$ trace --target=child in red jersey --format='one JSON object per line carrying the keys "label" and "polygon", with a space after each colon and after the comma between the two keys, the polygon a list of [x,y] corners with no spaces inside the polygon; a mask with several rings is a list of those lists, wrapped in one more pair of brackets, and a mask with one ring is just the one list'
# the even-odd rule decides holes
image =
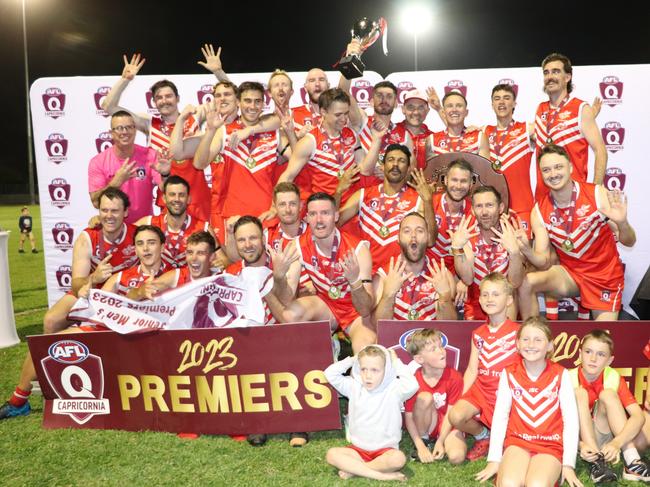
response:
{"label": "child in red jersey", "polygon": [[489,431],[491,427],[497,388],[501,371],[507,366],[520,360],[515,348],[515,337],[519,325],[507,318],[507,310],[513,301],[513,289],[507,278],[499,273],[489,273],[480,284],[479,304],[488,317],[488,321],[473,331],[469,362],[464,375],[464,384],[463,395],[450,411],[449,418],[452,425],[460,431],[474,435],[476,441],[466,457],[471,461],[485,456],[489,447]]}
{"label": "child in red jersey", "polygon": [[575,390],[580,420],[580,454],[583,459],[591,463],[590,472],[591,480],[595,483],[617,480],[617,474],[607,466],[606,462],[617,463],[622,451],[624,459],[623,479],[635,481],[650,481],[650,470],[647,464],[641,460],[636,448],[637,438],[643,436],[642,430],[645,422],[644,413],[629,389],[625,381],[616,370],[610,367],[613,360],[614,343],[608,331],[596,329],[584,336],[581,344],[580,355],[581,365],[570,372]]}
{"label": "child in red jersey", "polygon": [[[405,403],[405,423],[416,449],[411,456],[427,463],[444,458],[445,454],[453,465],[464,461],[467,448],[463,433],[452,428],[447,415],[448,408],[456,403],[462,393],[463,381],[460,372],[446,365],[446,353],[441,332],[436,329],[429,328],[417,330],[410,336],[406,347],[416,363],[420,365],[414,374],[419,386],[418,392]],[[428,449],[433,443],[433,450]]]}
{"label": "child in red jersey", "polygon": [[498,485],[553,485],[564,480],[571,486],[583,487],[575,473],[578,439],[578,412],[570,376],[567,370],[549,359],[553,349],[553,341],[550,329],[544,319],[537,316],[526,320],[517,333],[517,348],[523,360],[507,366],[500,376],[492,426],[492,432],[486,468],[477,474],[476,479],[483,482],[498,472]]}

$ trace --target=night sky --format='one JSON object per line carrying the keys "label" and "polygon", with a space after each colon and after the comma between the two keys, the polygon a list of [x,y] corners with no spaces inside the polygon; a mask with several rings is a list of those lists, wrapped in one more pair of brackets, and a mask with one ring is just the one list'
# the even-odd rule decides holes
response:
{"label": "night sky", "polygon": [[[385,16],[389,24],[389,56],[385,58],[378,43],[362,56],[367,68],[382,73],[413,70],[413,36],[405,32],[399,19],[399,9],[406,1],[355,0],[324,2],[243,2],[223,1],[205,2],[54,0],[26,0],[30,83],[41,77],[99,75],[120,75],[123,53],[140,52],[148,59],[141,74],[188,74],[204,72],[196,63],[201,58],[200,47],[206,41],[223,47],[222,59],[226,72],[269,72],[279,67],[293,72],[317,66],[327,69],[337,60],[349,39],[350,26],[357,18]],[[428,1],[435,13],[435,23],[430,32],[418,37],[419,70],[537,66],[546,54],[556,51],[569,55],[574,65],[650,63],[650,5],[636,1],[637,8],[625,6],[634,2],[605,1],[605,7],[582,1],[543,2],[488,0]],[[4,127],[5,148],[0,154],[0,182],[5,183],[27,183],[24,77],[20,0],[0,0],[0,45],[2,65],[3,96],[8,109]]]}

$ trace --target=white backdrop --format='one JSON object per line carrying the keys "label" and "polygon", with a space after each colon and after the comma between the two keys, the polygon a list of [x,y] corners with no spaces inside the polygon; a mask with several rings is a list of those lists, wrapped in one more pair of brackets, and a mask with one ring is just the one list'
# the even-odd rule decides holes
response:
{"label": "white backdrop", "polygon": [[[48,295],[51,305],[70,287],[71,243],[96,211],[91,205],[87,189],[87,168],[89,159],[110,145],[109,119],[100,107],[101,101],[117,78],[101,77],[41,78],[33,83],[30,94],[42,218]],[[629,219],[637,231],[638,241],[634,249],[620,248],[621,256],[626,265],[626,285],[623,303],[628,303],[650,262],[650,227],[643,218],[643,191],[650,186],[650,175],[645,167],[644,134],[650,134],[650,100],[646,93],[650,80],[650,65],[574,66],[574,95],[591,103],[596,95],[604,99],[604,105],[597,120],[608,148],[608,173],[606,183],[611,187],[622,187],[629,197]],[[415,86],[423,90],[429,86],[435,87],[441,97],[449,88],[461,89],[467,96],[469,107],[468,124],[481,125],[495,122],[490,102],[491,87],[500,82],[515,84],[519,97],[514,119],[533,122],[537,104],[545,99],[542,89],[542,76],[540,67],[391,73],[387,78],[398,86],[401,103],[403,92]],[[210,75],[170,75],[165,77],[177,84],[181,99],[180,107],[209,100],[214,78]],[[120,104],[132,111],[157,113],[151,102],[150,86],[164,76],[158,75],[137,76],[124,93]],[[363,79],[353,80],[352,93],[362,107],[368,109],[373,85],[382,79],[376,72],[366,72]],[[291,72],[295,90],[290,106],[302,105],[307,100],[303,85],[306,72]],[[236,84],[248,80],[267,82],[269,73],[242,73],[229,75]],[[430,112],[427,123],[432,130],[439,130],[443,127],[437,115]],[[339,72],[327,72],[331,85],[337,86]],[[139,133],[135,142],[146,146],[145,137]],[[394,121],[402,120],[401,108],[394,113]],[[267,95],[267,110],[272,110],[272,102]],[[594,154],[590,154],[590,176]]]}

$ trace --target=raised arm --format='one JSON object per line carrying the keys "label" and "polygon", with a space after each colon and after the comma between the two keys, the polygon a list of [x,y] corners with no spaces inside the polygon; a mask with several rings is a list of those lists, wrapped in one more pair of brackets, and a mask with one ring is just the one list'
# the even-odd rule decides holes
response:
{"label": "raised arm", "polygon": [[123,55],[124,67],[121,77],[110,90],[102,103],[102,108],[111,115],[117,111],[122,110],[128,111],[133,117],[137,130],[138,130],[148,135],[150,120],[149,116],[134,113],[120,106],[119,101],[123,92],[129,84],[135,77],[145,62],[146,58],[141,58],[140,53],[132,55],[130,62],[125,54]]}
{"label": "raised arm", "polygon": [[[206,106],[206,129],[202,136],[194,154],[193,164],[196,169],[205,169],[215,158],[221,151],[225,134],[220,131],[225,122],[224,117],[219,113],[216,102],[214,100]],[[185,140],[182,145],[185,146]],[[188,138],[188,145],[190,143]]]}
{"label": "raised arm", "polygon": [[340,260],[344,275],[350,285],[352,302],[358,313],[363,317],[370,316],[374,306],[374,296],[371,282],[372,258],[369,250],[366,244],[360,243],[355,252],[351,250]]}
{"label": "raised arm", "polygon": [[230,82],[229,78],[223,69],[220,57],[221,53],[221,47],[219,46],[216,52],[216,54],[212,45],[213,44],[203,44],[205,45],[200,49],[204,57],[205,61],[198,61],[197,64],[201,65],[207,70],[214,74],[219,82]]}
{"label": "raised arm", "polygon": [[599,211],[609,219],[620,243],[625,246],[632,247],[636,242],[636,235],[634,230],[627,220],[627,197],[623,192],[618,190],[609,191],[600,185],[595,189],[598,193],[600,206]]}

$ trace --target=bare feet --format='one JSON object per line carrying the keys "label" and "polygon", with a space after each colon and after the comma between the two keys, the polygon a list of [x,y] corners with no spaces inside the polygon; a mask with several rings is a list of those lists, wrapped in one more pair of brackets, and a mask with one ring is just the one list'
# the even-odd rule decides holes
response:
{"label": "bare feet", "polygon": [[353,478],[354,476],[353,474],[346,472],[342,470],[339,470],[338,473],[339,477],[344,480],[347,480]]}
{"label": "bare feet", "polygon": [[402,472],[396,471],[398,472],[392,472],[384,473],[382,478],[379,480],[394,481],[399,481],[403,482],[407,480],[407,478]]}

